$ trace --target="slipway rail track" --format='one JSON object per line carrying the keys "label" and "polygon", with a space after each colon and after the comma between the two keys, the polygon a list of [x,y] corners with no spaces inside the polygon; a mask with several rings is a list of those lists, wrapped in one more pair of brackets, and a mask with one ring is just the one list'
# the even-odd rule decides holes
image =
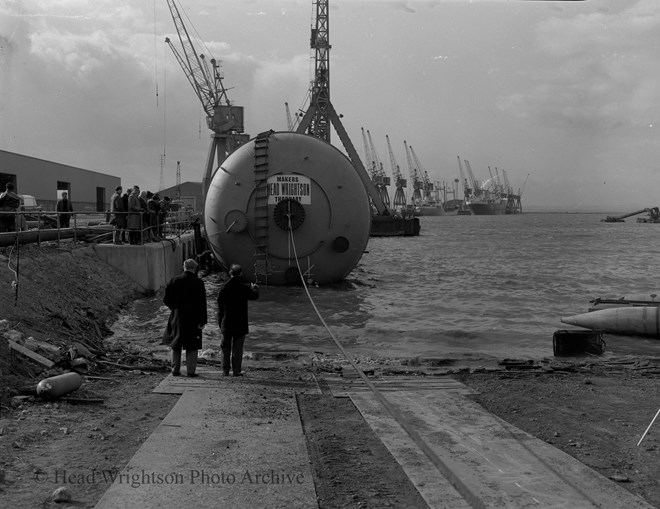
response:
{"label": "slipway rail track", "polygon": [[[100,509],[120,506],[152,508],[171,507],[173,501],[193,500],[197,508],[213,508],[219,499],[237,507],[317,507],[299,411],[295,404],[295,393],[321,394],[350,398],[369,425],[394,457],[430,508],[531,508],[546,507],[581,508],[609,507],[652,508],[646,502],[563,452],[492,415],[470,399],[470,390],[454,379],[443,376],[396,376],[372,378],[370,382],[398,415],[396,419],[358,378],[324,375],[316,377],[317,383],[296,378],[274,383],[267,369],[250,370],[248,378],[223,377],[220,371],[204,367],[197,378],[173,377],[169,375],[155,388],[155,393],[182,394],[182,398],[121,472],[125,476],[116,480],[96,507]],[[258,468],[267,472],[301,474],[296,482],[264,486],[238,482],[237,476],[249,472],[253,479]],[[158,484],[147,482],[133,487],[125,480],[145,472],[153,476],[182,475],[180,482]],[[256,394],[273,403],[276,415],[264,415],[249,399]],[[442,467],[438,468],[425,449],[429,449],[442,460]],[[205,484],[199,482],[203,473],[216,476]],[[406,429],[399,424],[399,419],[406,421]],[[369,455],[360,460],[369,463]]]}

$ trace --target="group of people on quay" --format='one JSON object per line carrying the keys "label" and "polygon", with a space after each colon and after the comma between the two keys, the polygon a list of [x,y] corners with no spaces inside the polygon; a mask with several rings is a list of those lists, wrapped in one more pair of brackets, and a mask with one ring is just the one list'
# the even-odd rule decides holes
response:
{"label": "group of people on quay", "polygon": [[[21,197],[15,191],[15,184],[8,181],[5,185],[5,191],[0,194],[0,232],[13,232],[17,231],[17,214],[21,206]],[[70,219],[73,212],[72,204],[68,197],[68,192],[64,191],[57,202],[56,207],[58,224],[60,228],[70,228]]]}
{"label": "group of people on quay", "polygon": [[[15,191],[15,185],[12,181],[5,184],[5,191],[0,194],[0,232],[14,232],[20,229],[17,220],[17,216],[22,204],[21,198]],[[72,215],[74,214],[73,206],[67,191],[63,191],[56,204],[57,222],[59,228],[69,228]]]}
{"label": "group of people on quay", "polygon": [[159,194],[140,190],[139,186],[134,186],[123,192],[122,186],[117,186],[112,198],[110,212],[112,216],[110,223],[114,226],[113,239],[113,244],[139,244],[151,242],[157,242],[163,239],[165,234],[164,229],[168,213],[171,207],[171,199],[167,195],[161,198]]}

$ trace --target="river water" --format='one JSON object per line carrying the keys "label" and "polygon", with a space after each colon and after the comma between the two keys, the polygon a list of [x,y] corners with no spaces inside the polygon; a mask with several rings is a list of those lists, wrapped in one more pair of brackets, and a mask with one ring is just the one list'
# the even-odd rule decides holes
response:
{"label": "river water", "polygon": [[[344,283],[309,290],[315,305],[337,339],[353,354],[384,358],[437,358],[470,361],[507,358],[537,359],[553,357],[552,339],[554,331],[574,328],[560,322],[560,317],[586,312],[590,300],[597,297],[660,292],[660,284],[655,280],[660,225],[638,223],[631,217],[624,223],[602,223],[603,214],[525,214],[510,216],[450,216],[422,217],[420,237],[371,238],[360,262]],[[333,354],[338,352],[302,287],[261,287],[261,299],[250,303],[251,332],[246,343],[246,351],[296,350]],[[128,335],[153,339],[159,337],[169,314],[160,294],[139,300],[123,313],[113,328],[116,338]],[[646,338],[605,335],[607,346],[605,357],[627,355],[660,355],[660,341]],[[210,323],[205,329],[205,348],[219,349],[219,333],[215,317],[215,298],[220,282],[219,274],[203,274],[207,289]]]}

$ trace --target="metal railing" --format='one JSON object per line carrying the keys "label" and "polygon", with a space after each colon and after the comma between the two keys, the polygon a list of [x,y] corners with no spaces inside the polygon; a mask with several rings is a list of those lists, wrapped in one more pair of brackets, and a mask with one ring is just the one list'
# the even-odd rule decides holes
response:
{"label": "metal railing", "polygon": [[[142,244],[177,237],[192,230],[192,221],[199,215],[190,211],[180,211],[168,212],[164,218],[145,213],[115,212],[65,212],[38,210],[19,210],[15,212],[0,211],[0,237],[12,237],[22,243],[39,243],[43,241],[55,241],[59,243],[63,238],[91,242],[114,242],[115,235],[124,236],[127,240],[126,244]],[[113,217],[124,216],[127,220],[129,215],[139,215],[139,225],[138,229],[118,228],[113,223]],[[129,231],[133,242],[128,240]],[[153,217],[155,224],[150,224]]]}

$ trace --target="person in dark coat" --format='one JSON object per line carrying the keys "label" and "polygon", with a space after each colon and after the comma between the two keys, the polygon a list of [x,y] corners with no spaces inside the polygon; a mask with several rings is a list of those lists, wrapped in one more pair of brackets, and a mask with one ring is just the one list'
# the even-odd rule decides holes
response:
{"label": "person in dark coat", "polygon": [[168,195],[166,196],[159,202],[158,221],[159,226],[158,235],[160,238],[165,239],[166,237],[165,227],[170,209],[170,204],[171,200]]}
{"label": "person in dark coat", "polygon": [[186,351],[186,366],[187,376],[196,377],[197,353],[202,347],[201,332],[207,321],[207,302],[204,282],[196,275],[198,263],[191,258],[184,261],[182,274],[171,279],[167,284],[163,301],[171,311],[163,341],[172,348],[172,376],[180,376],[182,349]]}
{"label": "person in dark coat", "polygon": [[12,182],[7,182],[5,186],[5,191],[0,194],[0,232],[16,232],[16,215],[21,203],[21,198],[14,192],[15,186]]}
{"label": "person in dark coat", "polygon": [[217,299],[218,307],[218,319],[222,335],[221,348],[223,356],[222,367],[225,375],[229,375],[230,366],[234,376],[242,376],[241,370],[244,340],[249,331],[248,322],[248,300],[255,300],[259,298],[258,286],[254,283],[248,286],[241,283],[240,278],[242,271],[242,266],[234,264],[229,271],[230,279],[224,283],[219,291]]}
{"label": "person in dark coat", "polygon": [[124,202],[122,195],[122,186],[117,186],[115,190],[116,191],[111,200],[111,213],[114,215],[110,223],[114,225],[113,240],[113,244],[123,244],[125,240],[126,222],[127,218],[125,213]]}
{"label": "person in dark coat", "polygon": [[158,193],[153,194],[149,192],[147,194],[148,198],[147,203],[148,212],[150,229],[150,235],[153,240],[157,242],[161,240],[159,233],[158,219],[158,215],[160,208],[160,198]]}
{"label": "person in dark coat", "polygon": [[143,242],[152,242],[153,240],[151,233],[150,214],[149,215],[148,200],[149,200],[147,191],[142,191],[139,195],[139,199],[140,205],[142,209],[142,238]]}
{"label": "person in dark coat", "polygon": [[62,228],[70,228],[70,218],[73,211],[72,203],[68,198],[68,194],[65,190],[61,195],[61,199],[57,201],[56,208],[58,213],[59,227]]}
{"label": "person in dark coat", "polygon": [[128,204],[129,196],[131,193],[131,189],[129,186],[122,196],[123,206],[124,211],[128,211]]}
{"label": "person in dark coat", "polygon": [[143,210],[139,198],[140,190],[138,186],[134,186],[128,198],[128,205],[127,210],[128,214],[127,219],[127,226],[130,244],[142,244],[142,214]]}

